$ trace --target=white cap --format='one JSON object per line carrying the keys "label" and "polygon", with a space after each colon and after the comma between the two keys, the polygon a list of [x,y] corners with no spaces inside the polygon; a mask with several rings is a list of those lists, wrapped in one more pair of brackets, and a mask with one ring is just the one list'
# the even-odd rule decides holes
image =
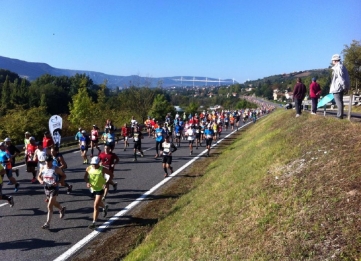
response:
{"label": "white cap", "polygon": [[34,137],[30,137],[29,140],[30,141],[31,140],[35,140],[35,138]]}
{"label": "white cap", "polygon": [[98,156],[94,156],[96,157],[92,157],[90,164],[95,164],[95,165],[99,164],[99,160],[100,161]]}
{"label": "white cap", "polygon": [[7,138],[4,139],[4,143],[5,142],[11,141],[11,139],[7,137]]}
{"label": "white cap", "polygon": [[87,132],[84,130],[82,130],[81,133],[83,133],[83,134]]}
{"label": "white cap", "polygon": [[341,60],[340,55],[338,54],[334,54],[332,57],[331,61],[335,61],[333,60],[337,61]]}

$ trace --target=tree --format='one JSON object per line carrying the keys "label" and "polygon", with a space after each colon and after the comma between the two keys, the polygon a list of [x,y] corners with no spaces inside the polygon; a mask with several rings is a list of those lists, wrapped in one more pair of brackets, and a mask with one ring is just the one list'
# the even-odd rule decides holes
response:
{"label": "tree", "polygon": [[144,122],[152,106],[154,98],[154,94],[155,94],[153,90],[149,88],[143,88],[131,87],[120,93],[119,97],[119,101],[122,109],[126,110],[129,112],[139,120],[139,117]]}
{"label": "tree", "polygon": [[70,113],[69,118],[70,121],[73,125],[81,127],[85,129],[90,129],[93,124],[92,122],[96,115],[95,116],[94,109],[95,105],[89,96],[85,87],[83,87],[78,89],[78,93],[72,97],[72,103],[69,104]]}
{"label": "tree", "polygon": [[189,114],[195,115],[196,112],[197,114],[199,107],[199,103],[195,102],[196,101],[191,101],[186,109],[186,113]]}
{"label": "tree", "polygon": [[5,115],[7,110],[10,108],[11,104],[11,94],[9,77],[7,75],[6,78],[2,88],[1,97],[1,114],[4,115]]}
{"label": "tree", "polygon": [[171,115],[174,115],[175,114],[175,110],[173,105],[169,102],[168,102],[163,94],[157,94],[153,102],[151,110],[149,111],[149,115],[150,115],[158,120],[164,119],[167,113],[171,113]]}
{"label": "tree", "polygon": [[47,112],[45,107],[36,107],[25,110],[21,107],[17,107],[17,108],[7,111],[6,116],[0,118],[2,123],[0,130],[0,136],[2,140],[6,137],[10,137],[14,144],[22,144],[24,137],[24,131],[30,131],[35,138],[41,139],[45,130],[48,128],[48,123],[50,116]]}
{"label": "tree", "polygon": [[342,52],[342,53],[344,57],[344,64],[346,67],[349,73],[351,84],[351,89],[357,88],[356,87],[357,83],[359,86],[361,82],[361,45],[360,41],[353,40],[350,46],[346,45]]}

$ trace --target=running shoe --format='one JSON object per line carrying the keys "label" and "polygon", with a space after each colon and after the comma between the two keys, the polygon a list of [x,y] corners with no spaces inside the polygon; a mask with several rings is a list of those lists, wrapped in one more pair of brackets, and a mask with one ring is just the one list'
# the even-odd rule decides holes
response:
{"label": "running shoe", "polygon": [[137,161],[136,157],[135,159],[133,159],[134,162],[138,162]]}
{"label": "running shoe", "polygon": [[144,157],[144,153],[141,153],[141,157]]}
{"label": "running shoe", "polygon": [[107,216],[108,210],[108,205],[105,205],[105,208],[103,210],[103,217],[105,218]]}
{"label": "running shoe", "polygon": [[93,222],[87,227],[90,229],[95,229],[96,227],[96,226],[95,222]]}
{"label": "running shoe", "polygon": [[42,229],[50,229],[50,225],[47,223],[45,223],[42,227]]}
{"label": "running shoe", "polygon": [[16,177],[19,177],[19,169],[16,169],[15,171]]}
{"label": "running shoe", "polygon": [[67,190],[67,194],[70,194],[72,191],[73,186],[71,185],[70,184]]}
{"label": "running shoe", "polygon": [[113,189],[115,192],[117,189],[117,187],[118,183],[116,182],[114,182]]}
{"label": "running shoe", "polygon": [[12,196],[10,196],[8,202],[8,203],[10,206],[11,207],[15,206],[14,205],[14,200]]}
{"label": "running shoe", "polygon": [[37,179],[36,181],[36,178],[33,178],[31,181],[32,184],[36,183]]}
{"label": "running shoe", "polygon": [[6,184],[8,185],[12,185],[14,184],[10,181]]}
{"label": "running shoe", "polygon": [[62,209],[60,211],[59,216],[61,220],[65,215],[65,213],[66,207],[62,207]]}
{"label": "running shoe", "polygon": [[17,183],[16,182],[14,191],[17,192],[18,192],[18,190],[20,185],[21,184]]}
{"label": "running shoe", "polygon": [[168,173],[165,173],[164,175],[165,179],[167,177],[169,177]]}

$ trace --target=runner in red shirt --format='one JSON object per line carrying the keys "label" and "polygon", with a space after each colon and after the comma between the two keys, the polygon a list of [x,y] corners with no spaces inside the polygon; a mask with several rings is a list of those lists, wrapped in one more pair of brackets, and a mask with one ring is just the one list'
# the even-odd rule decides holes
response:
{"label": "runner in red shirt", "polygon": [[36,178],[36,172],[37,160],[35,156],[35,151],[37,148],[36,142],[34,137],[30,137],[29,140],[29,142],[31,143],[27,144],[26,151],[26,160],[27,172],[31,172],[33,175],[33,179],[32,177],[31,183],[36,183],[37,179]]}
{"label": "runner in red shirt", "polygon": [[[113,179],[108,183],[112,184],[114,192],[115,191],[117,190],[117,182],[115,182],[113,181],[114,177],[114,171],[115,163],[116,165],[119,161],[119,158],[115,153],[111,152],[111,150],[110,146],[106,145],[104,147],[104,152],[101,152],[99,155],[100,165],[104,167],[105,168],[109,169],[109,170],[113,175]],[[109,189],[108,184],[104,192],[103,200],[106,196]]]}
{"label": "runner in red shirt", "polygon": [[128,129],[126,122],[122,128],[122,134],[124,141],[124,151],[126,151],[126,147],[130,146],[129,145],[128,139],[130,131],[129,128]]}
{"label": "runner in red shirt", "polygon": [[48,147],[50,148],[53,147],[54,143],[52,138],[49,132],[47,130],[44,134],[43,141],[42,140],[43,145],[43,149],[45,152]]}

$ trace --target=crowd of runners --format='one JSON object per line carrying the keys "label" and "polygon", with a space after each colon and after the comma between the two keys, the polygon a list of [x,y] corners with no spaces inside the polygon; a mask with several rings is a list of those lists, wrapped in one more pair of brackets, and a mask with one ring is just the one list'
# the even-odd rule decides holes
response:
{"label": "crowd of runners", "polygon": [[[173,172],[172,163],[172,157],[174,152],[186,143],[189,150],[189,154],[193,155],[193,150],[203,146],[207,149],[206,156],[210,156],[211,144],[221,138],[222,130],[238,130],[239,126],[250,121],[256,122],[257,118],[274,110],[274,106],[261,103],[256,100],[249,100],[254,103],[258,103],[259,108],[253,109],[204,112],[195,115],[176,114],[174,118],[168,113],[162,121],[149,117],[141,125],[134,117],[120,129],[116,129],[111,120],[107,120],[102,133],[95,124],[89,132],[79,127],[74,139],[79,142],[79,146],[82,163],[86,165],[84,179],[94,201],[93,221],[88,227],[94,230],[99,214],[99,209],[102,209],[103,217],[107,217],[108,206],[105,202],[110,184],[115,192],[117,188],[117,183],[113,181],[115,166],[119,161],[119,157],[114,153],[116,144],[124,141],[123,150],[133,148],[133,161],[137,162],[139,157],[145,157],[142,148],[142,138],[154,139],[155,147],[154,159],[161,158],[164,177],[168,177]],[[73,186],[66,181],[66,174],[67,164],[63,156],[55,145],[49,132],[45,132],[42,142],[37,142],[30,132],[25,132],[24,147],[23,147],[26,171],[31,174],[30,182],[35,183],[39,182],[44,188],[45,195],[44,200],[47,204],[48,213],[46,221],[42,227],[44,229],[49,229],[54,207],[58,209],[60,218],[64,217],[66,208],[57,201],[60,187],[66,188],[66,193],[71,195]],[[13,197],[2,193],[4,175],[8,176],[8,186],[14,186],[14,192],[18,191],[20,186],[13,174],[18,178],[19,170],[15,164],[15,158],[20,155],[21,151],[11,143],[11,138],[6,138],[0,145],[0,199],[7,200],[11,208],[15,205]],[[101,142],[103,150],[98,146]],[[116,134],[120,134],[120,140]]]}

